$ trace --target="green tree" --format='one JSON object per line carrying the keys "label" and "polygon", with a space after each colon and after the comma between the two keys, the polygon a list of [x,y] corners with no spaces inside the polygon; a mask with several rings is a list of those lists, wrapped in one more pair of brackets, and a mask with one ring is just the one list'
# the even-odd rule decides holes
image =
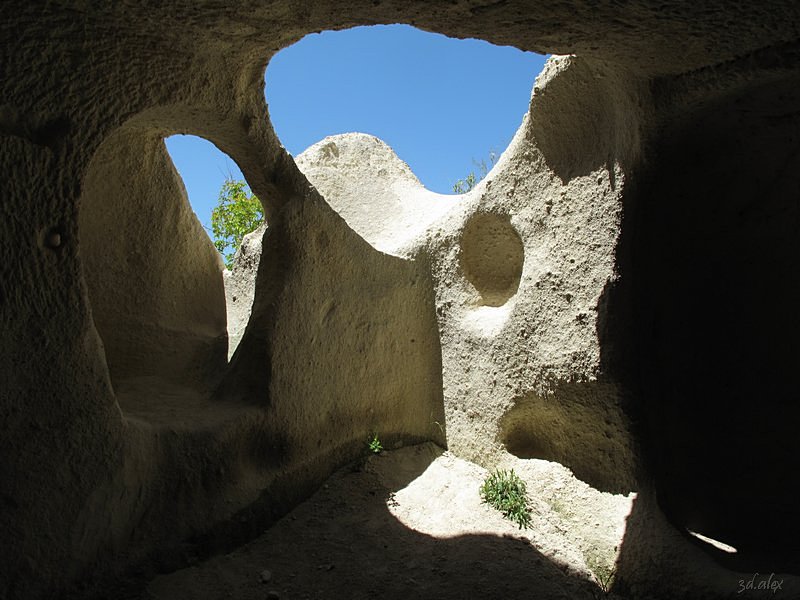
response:
{"label": "green tree", "polygon": [[258,198],[252,194],[245,181],[237,181],[229,177],[224,182],[220,191],[217,206],[212,210],[211,221],[214,244],[217,249],[222,255],[228,268],[232,266],[233,259],[242,242],[244,236],[258,228],[264,221],[263,208]]}
{"label": "green tree", "polygon": [[459,194],[463,194],[468,192],[474,188],[489,172],[496,162],[498,154],[494,151],[489,151],[489,165],[484,158],[479,161],[473,159],[473,163],[477,168],[478,174],[473,170],[463,179],[457,180],[452,187],[454,193]]}

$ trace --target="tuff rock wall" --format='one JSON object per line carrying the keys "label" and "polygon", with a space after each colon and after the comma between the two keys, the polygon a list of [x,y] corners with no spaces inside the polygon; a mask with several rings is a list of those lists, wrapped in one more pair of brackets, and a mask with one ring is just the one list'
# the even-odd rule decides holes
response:
{"label": "tuff rock wall", "polygon": [[[300,499],[337,467],[356,457],[370,432],[380,431],[389,445],[430,439],[487,466],[507,453],[559,461],[600,490],[639,492],[618,563],[619,574],[633,596],[725,596],[710,575],[724,569],[796,572],[800,522],[793,507],[799,454],[792,438],[799,416],[793,374],[800,328],[797,318],[798,80],[800,10],[795,3],[571,2],[290,2],[45,3],[8,1],[0,9],[0,207],[0,540],[0,597],[36,598],[130,571],[176,568],[189,547],[213,552],[245,538]],[[360,137],[326,141],[293,162],[272,132],[262,90],[265,65],[274,52],[319,29],[392,22],[565,56],[551,60],[532,91],[531,110],[489,178],[466,197],[437,203],[378,141]],[[261,262],[251,263],[253,303],[249,317],[234,317],[241,338],[228,363],[222,267],[194,218],[160,140],[174,133],[200,134],[232,156],[265,206],[270,225],[261,241]],[[699,548],[683,534],[687,527],[731,542],[742,550],[733,560]],[[371,227],[372,202],[395,222]]]}

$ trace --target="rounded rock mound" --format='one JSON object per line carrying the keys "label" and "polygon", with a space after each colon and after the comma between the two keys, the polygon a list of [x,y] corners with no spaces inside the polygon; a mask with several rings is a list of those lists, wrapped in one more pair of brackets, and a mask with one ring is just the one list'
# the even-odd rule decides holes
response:
{"label": "rounded rock mound", "polygon": [[426,231],[429,225],[449,210],[457,200],[456,196],[438,194],[425,189],[406,163],[384,142],[376,137],[361,133],[348,133],[328,137],[308,148],[296,158],[297,165],[330,206],[339,214],[356,233],[378,250],[390,254],[397,254],[401,248]]}

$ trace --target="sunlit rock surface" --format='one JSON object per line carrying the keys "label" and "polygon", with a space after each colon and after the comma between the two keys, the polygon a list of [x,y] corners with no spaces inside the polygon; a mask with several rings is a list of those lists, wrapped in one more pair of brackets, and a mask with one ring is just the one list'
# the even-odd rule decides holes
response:
{"label": "sunlit rock surface", "polygon": [[[431,440],[485,469],[516,459],[567,469],[596,492],[634,499],[615,561],[616,591],[635,598],[737,597],[736,581],[774,571],[789,589],[798,559],[796,365],[800,338],[797,223],[800,7],[796,3],[572,2],[532,5],[522,0],[436,4],[427,2],[257,3],[172,0],[145,4],[34,3],[13,0],[3,3],[0,94],[0,383],[0,598],[104,595],[126,573],[142,579],[244,543],[310,494],[335,470],[362,455],[367,438],[378,432],[388,447]],[[385,144],[362,134],[324,140],[293,161],[271,130],[263,92],[263,69],[273,53],[315,30],[400,21],[455,37],[472,37],[554,55],[533,87],[529,111],[510,146],[485,180],[462,198],[427,193]],[[208,138],[236,162],[265,207],[267,222],[258,262],[228,276],[247,288],[237,311],[226,310],[223,266],[193,215],[162,141],[176,132]],[[689,530],[738,550],[732,554],[689,534]]]}

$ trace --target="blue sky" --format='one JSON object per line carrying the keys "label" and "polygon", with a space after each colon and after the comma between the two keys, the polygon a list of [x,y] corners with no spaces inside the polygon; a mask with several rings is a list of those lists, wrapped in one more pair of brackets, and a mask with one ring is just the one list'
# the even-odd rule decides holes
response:
{"label": "blue sky", "polygon": [[[498,47],[479,40],[456,40],[403,25],[364,27],[310,35],[274,56],[267,67],[265,93],[274,129],[286,149],[294,156],[328,135],[349,132],[361,132],[376,135],[390,145],[429,190],[451,194],[453,183],[475,169],[474,160],[487,159],[490,151],[503,152],[519,126],[528,107],[532,85],[546,58],[509,47]],[[166,142],[170,154],[185,183],[190,201],[202,223],[210,229],[210,215],[225,177],[243,178],[236,164],[212,144],[195,136],[172,136]]]}

